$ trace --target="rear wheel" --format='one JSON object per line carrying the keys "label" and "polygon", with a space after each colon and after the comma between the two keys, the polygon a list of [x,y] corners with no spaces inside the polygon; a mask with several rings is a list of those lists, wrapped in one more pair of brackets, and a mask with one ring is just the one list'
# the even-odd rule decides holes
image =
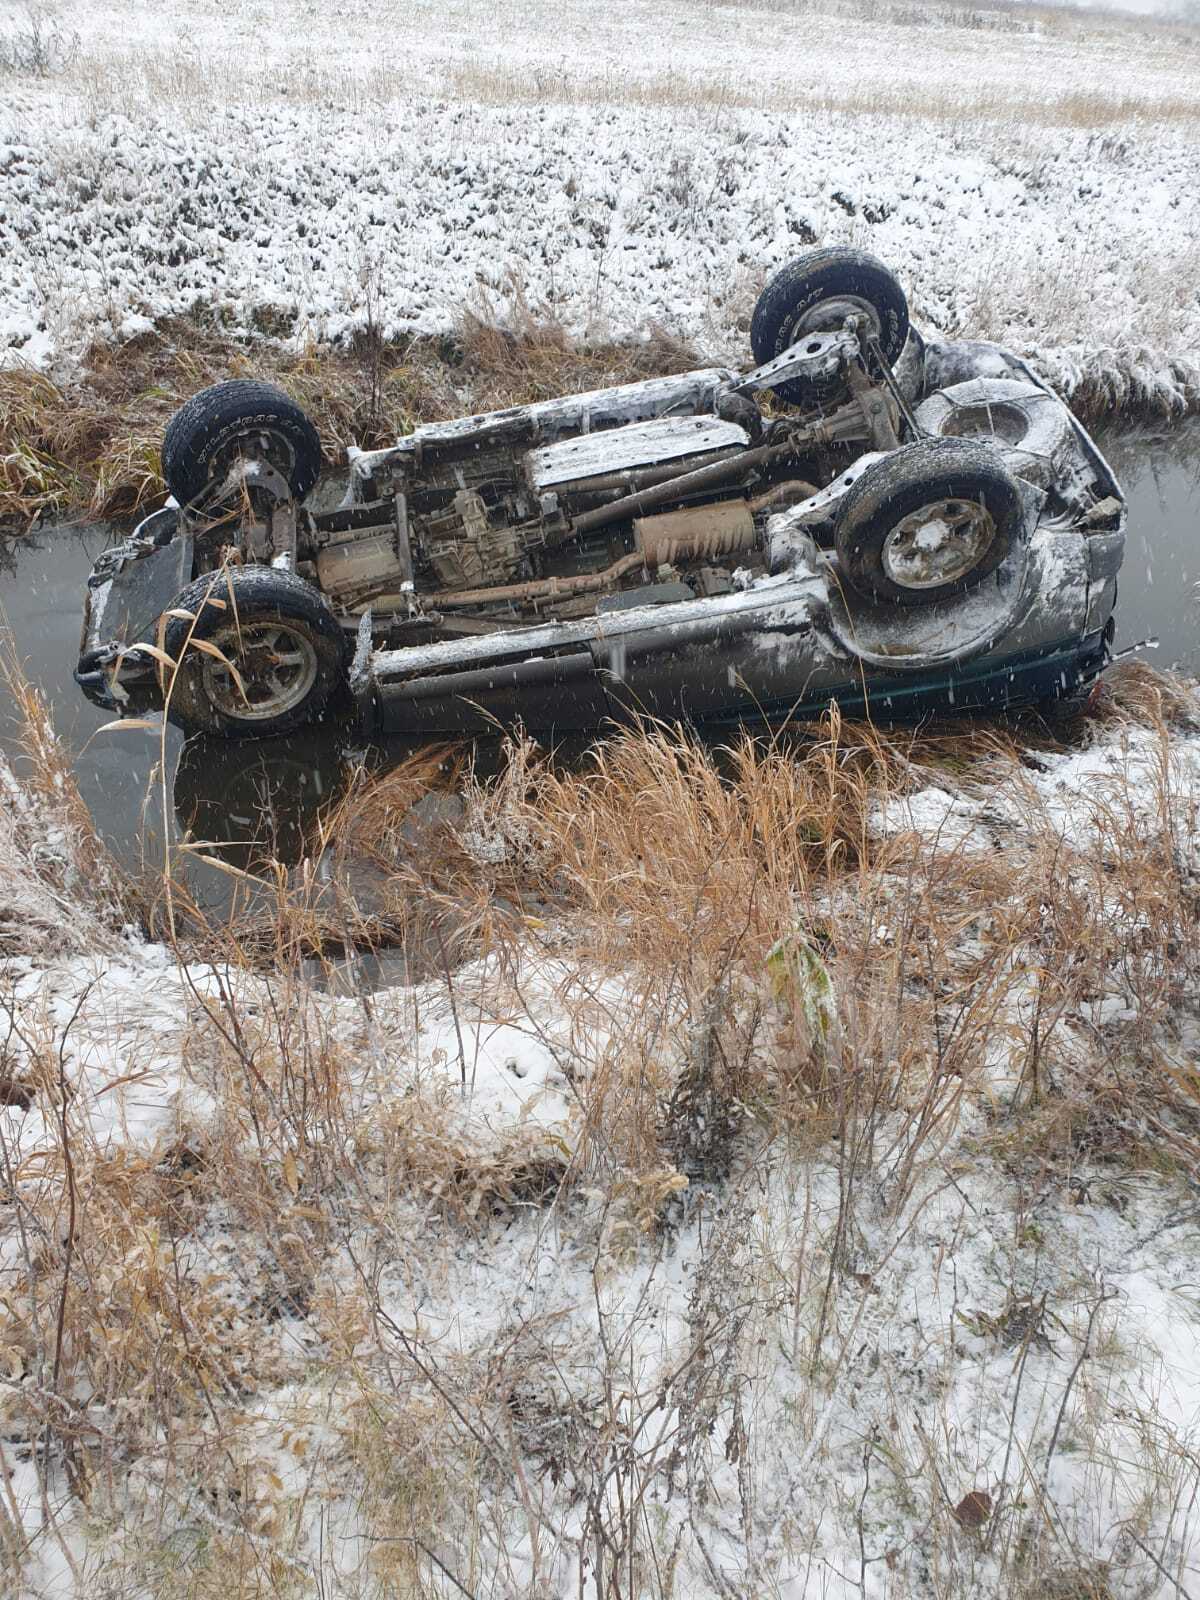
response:
{"label": "rear wheel", "polygon": [[[756,364],[763,365],[809,334],[839,330],[852,313],[865,316],[869,330],[874,333],[889,364],[895,363],[903,352],[910,328],[907,300],[899,281],[884,264],[868,252],[837,246],[811,251],[780,269],[767,283],[758,300],[751,322],[750,339]],[[796,379],[780,386],[776,392],[788,402],[799,405],[827,403],[836,392],[827,385]]]}
{"label": "rear wheel", "polygon": [[167,697],[167,717],[188,731],[256,738],[285,732],[316,719],[344,677],[347,648],[345,635],[321,593],[295,575],[264,567],[246,567],[205,575],[182,592],[172,609],[181,614],[168,618],[163,647],[179,663]]}
{"label": "rear wheel", "polygon": [[909,606],[929,604],[963,593],[993,574],[1026,532],[1021,491],[995,449],[964,439],[933,439],[909,444],[867,467],[839,504],[834,536],[839,568],[852,587],[869,599]]}
{"label": "rear wheel", "polygon": [[316,483],[321,467],[321,446],[316,429],[300,407],[278,388],[258,381],[237,379],[218,384],[196,393],[173,417],[165,430],[162,449],[163,474],[171,494],[185,506],[217,488],[239,457],[263,460],[282,474],[295,500],[302,500]]}

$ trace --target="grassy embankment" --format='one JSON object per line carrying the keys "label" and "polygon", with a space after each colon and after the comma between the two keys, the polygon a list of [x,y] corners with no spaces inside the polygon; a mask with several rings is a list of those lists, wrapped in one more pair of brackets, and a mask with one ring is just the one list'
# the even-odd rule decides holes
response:
{"label": "grassy embankment", "polygon": [[19,526],[63,516],[128,517],[149,508],[165,493],[158,459],[162,432],[173,411],[198,389],[229,377],[254,376],[279,383],[306,408],[321,432],[328,463],[340,465],[349,442],[368,448],[388,443],[420,422],[678,370],[696,361],[693,352],[664,336],[638,344],[591,347],[573,344],[558,326],[527,321],[524,331],[513,333],[468,316],[453,337],[388,344],[368,334],[349,349],[313,348],[293,353],[267,340],[248,346],[190,323],[174,322],[118,347],[94,346],[84,359],[82,377],[66,384],[27,369],[0,370],[0,522]]}

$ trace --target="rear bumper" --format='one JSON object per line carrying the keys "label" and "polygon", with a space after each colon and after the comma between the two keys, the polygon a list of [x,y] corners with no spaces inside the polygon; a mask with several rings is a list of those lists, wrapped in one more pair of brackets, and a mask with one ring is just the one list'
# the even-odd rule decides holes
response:
{"label": "rear bumper", "polygon": [[[1075,697],[1097,681],[1111,657],[1104,632],[1037,650],[976,663],[937,675],[887,678],[878,672],[795,702],[782,699],[753,708],[753,714],[770,722],[811,719],[822,714],[835,702],[843,715],[886,723],[914,722],[935,716],[1005,711]],[[710,727],[746,723],[748,708],[742,706],[705,720]]]}

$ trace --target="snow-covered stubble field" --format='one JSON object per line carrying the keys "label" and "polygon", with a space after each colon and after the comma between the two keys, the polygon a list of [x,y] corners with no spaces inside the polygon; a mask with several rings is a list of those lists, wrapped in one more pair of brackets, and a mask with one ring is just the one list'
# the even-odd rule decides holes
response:
{"label": "snow-covered stubble field", "polygon": [[[1070,391],[1082,384],[1153,410],[1192,406],[1200,393],[1200,153],[1200,50],[1195,29],[1021,6],[990,11],[865,0],[628,3],[370,4],[90,4],[66,2],[55,14],[80,47],[66,70],[40,83],[7,77],[0,109],[0,353],[40,364],[71,361],[92,333],[121,336],[164,314],[200,310],[238,333],[336,340],[370,318],[387,332],[447,329],[467,304],[502,317],[517,297],[590,336],[635,336],[653,321],[723,357],[744,355],[746,318],[762,275],[812,241],[866,245],[901,271],[919,317],[947,332],[986,333],[1012,342]],[[21,26],[19,7],[0,7],[0,28]]]}

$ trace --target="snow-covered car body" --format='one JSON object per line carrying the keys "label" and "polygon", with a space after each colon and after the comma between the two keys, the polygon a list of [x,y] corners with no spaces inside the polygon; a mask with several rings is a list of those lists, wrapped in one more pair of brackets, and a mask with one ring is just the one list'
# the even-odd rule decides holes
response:
{"label": "snow-covered car body", "polygon": [[[788,324],[775,340],[784,347],[747,375],[716,367],[423,427],[384,451],[350,452],[348,488],[336,508],[308,510],[290,482],[305,471],[297,451],[249,450],[244,426],[234,455],[213,448],[208,493],[157,513],[98,562],[89,587],[78,681],[93,700],[124,712],[162,703],[183,725],[239,734],[281,731],[312,714],[316,688],[347,684],[367,731],[473,733],[519,723],[536,730],[589,728],[633,712],[711,722],[812,715],[831,703],[885,720],[1075,697],[1102,669],[1109,653],[1126,506],[1114,476],[1086,431],[1020,360],[995,345],[925,341],[904,321],[900,349],[884,347],[886,319],[825,295],[818,327]],[[190,646],[204,653],[184,686],[164,672],[163,657],[182,662]],[[244,646],[245,615],[267,615],[256,651]],[[324,629],[313,668],[301,653],[309,623]],[[196,436],[207,446],[222,430],[210,420]],[[207,604],[225,613],[208,627]]]}

